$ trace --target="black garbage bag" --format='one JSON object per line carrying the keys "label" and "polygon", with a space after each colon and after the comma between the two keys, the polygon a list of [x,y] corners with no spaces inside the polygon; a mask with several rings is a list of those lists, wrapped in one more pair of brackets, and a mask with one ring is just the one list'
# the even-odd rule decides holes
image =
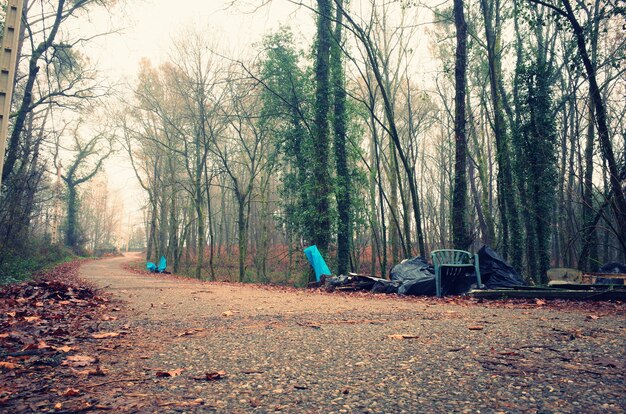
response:
{"label": "black garbage bag", "polygon": [[[618,262],[611,262],[605,264],[598,269],[599,273],[614,274],[626,274],[626,265]],[[624,285],[624,279],[612,278],[607,278],[597,277],[595,283],[596,284],[613,284]]]}
{"label": "black garbage bag", "polygon": [[398,280],[404,282],[409,280],[420,279],[426,277],[434,277],[434,267],[423,258],[418,256],[411,259],[403,261],[403,262],[393,267],[390,273],[391,280]]}
{"label": "black garbage bag", "polygon": [[520,286],[527,286],[527,284],[514,268],[509,264],[492,249],[485,245],[478,251],[479,262],[479,266],[481,274],[481,280],[487,289],[510,288]]}
{"label": "black garbage bag", "polygon": [[398,288],[403,284],[397,280],[391,281],[383,279],[378,279],[372,287],[371,292],[376,293],[382,293],[389,294],[398,293]]}
{"label": "black garbage bag", "polygon": [[390,274],[391,280],[400,283],[397,293],[404,295],[435,295],[435,284],[434,267],[427,262],[424,258],[417,256],[417,257],[407,260],[393,267]]}
{"label": "black garbage bag", "polygon": [[435,279],[434,275],[416,279],[410,279],[405,281],[398,289],[398,294],[405,295],[423,295],[434,296],[436,293],[436,286]]}

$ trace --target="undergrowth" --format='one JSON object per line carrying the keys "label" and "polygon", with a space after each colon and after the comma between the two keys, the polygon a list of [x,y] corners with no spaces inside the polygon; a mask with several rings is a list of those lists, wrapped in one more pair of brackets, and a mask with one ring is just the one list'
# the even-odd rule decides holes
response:
{"label": "undergrowth", "polygon": [[18,249],[12,248],[0,247],[0,285],[16,283],[29,279],[36,273],[65,262],[75,259],[76,257],[73,252],[65,247],[44,242],[45,241],[31,241]]}

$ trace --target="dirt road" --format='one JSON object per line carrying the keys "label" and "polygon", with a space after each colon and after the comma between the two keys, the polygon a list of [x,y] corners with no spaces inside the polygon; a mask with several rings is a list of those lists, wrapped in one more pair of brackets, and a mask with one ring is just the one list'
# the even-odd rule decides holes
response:
{"label": "dirt road", "polygon": [[[109,371],[102,385],[89,389],[95,401],[106,402],[117,412],[273,412],[308,413],[524,412],[553,413],[623,412],[626,406],[625,359],[626,318],[623,305],[475,303],[464,300],[333,294],[220,283],[205,283],[173,277],[135,274],[124,270],[121,264],[133,258],[114,258],[84,263],[80,276],[105,289],[122,302],[110,321],[103,322],[99,329],[123,334],[98,343],[101,363]],[[206,374],[221,371],[220,378],[209,382]]]}

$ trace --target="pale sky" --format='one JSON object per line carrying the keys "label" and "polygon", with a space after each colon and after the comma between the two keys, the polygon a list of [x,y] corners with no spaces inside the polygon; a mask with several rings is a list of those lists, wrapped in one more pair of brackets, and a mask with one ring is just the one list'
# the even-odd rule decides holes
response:
{"label": "pale sky", "polygon": [[[264,35],[276,29],[282,24],[289,24],[299,39],[311,40],[314,29],[314,15],[306,9],[297,10],[288,0],[276,0],[251,14],[252,7],[236,9],[227,5],[233,1],[215,0],[127,0],[126,5],[114,8],[112,15],[102,10],[91,12],[89,21],[82,19],[76,22],[78,26],[69,30],[74,36],[77,30],[86,37],[114,30],[119,32],[91,40],[84,48],[86,54],[106,79],[113,84],[132,84],[136,76],[141,58],[148,58],[156,65],[168,59],[173,40],[190,28],[208,32],[210,39],[219,45],[220,52],[230,56],[242,56],[253,50],[253,45],[261,40]],[[120,153],[105,164],[111,190],[118,192],[124,201],[126,216],[131,215],[137,220],[141,220],[140,209],[144,204],[145,196],[124,153]]]}

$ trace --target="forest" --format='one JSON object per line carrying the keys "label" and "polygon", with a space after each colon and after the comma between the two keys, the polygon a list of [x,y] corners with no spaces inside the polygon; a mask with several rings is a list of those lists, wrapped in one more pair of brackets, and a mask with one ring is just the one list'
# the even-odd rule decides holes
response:
{"label": "forest", "polygon": [[[165,256],[173,272],[201,279],[305,285],[312,276],[302,250],[316,244],[335,275],[350,272],[386,277],[394,264],[417,255],[427,258],[435,248],[456,248],[475,252],[485,244],[497,251],[533,284],[546,283],[548,268],[563,267],[594,271],[605,262],[626,262],[626,3],[622,0],[458,0],[437,2],[404,0],[269,0],[224,2],[232,13],[259,13],[269,6],[291,7],[309,22],[311,37],[287,21],[267,31],[243,53],[235,53],[207,28],[187,27],[171,43],[167,60],[142,59],[135,75],[122,84],[110,84],[101,77],[97,62],[89,58],[87,44],[114,31],[86,35],[76,28],[90,25],[91,19],[125,8],[122,0],[25,0],[10,110],[3,121],[8,130],[3,162],[0,201],[0,282],[17,281],[22,273],[71,256],[145,248],[146,261]],[[143,192],[133,196],[142,207],[134,222],[124,209],[121,195],[108,185],[109,161],[115,157],[125,159]]]}

